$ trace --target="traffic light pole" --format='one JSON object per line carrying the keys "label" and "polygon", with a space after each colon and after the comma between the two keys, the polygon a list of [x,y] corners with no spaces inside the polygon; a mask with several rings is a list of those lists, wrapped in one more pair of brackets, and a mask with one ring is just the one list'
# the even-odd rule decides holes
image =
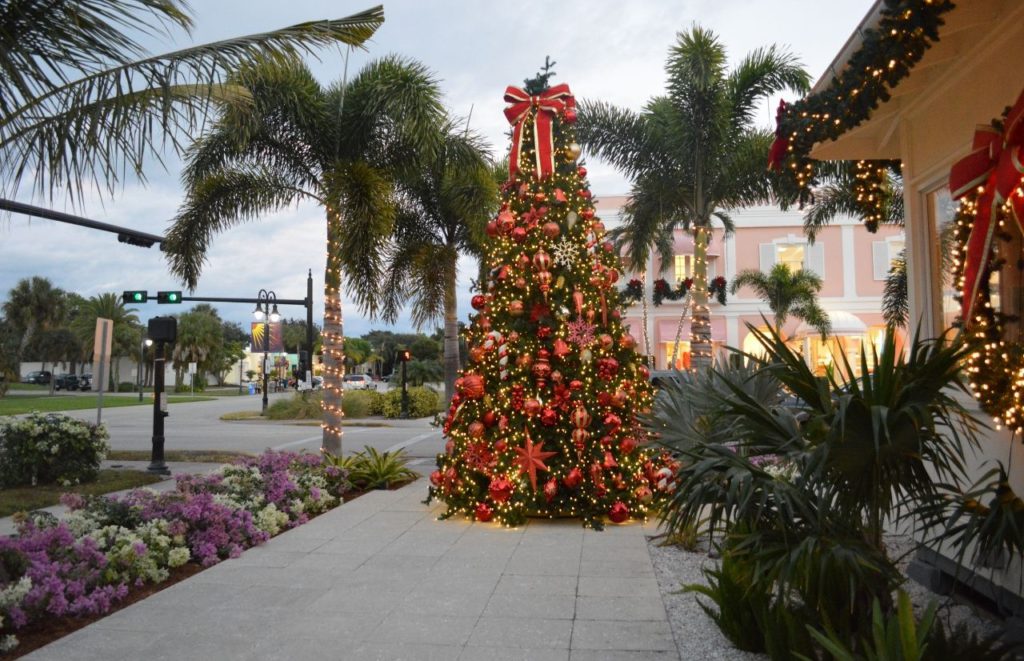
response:
{"label": "traffic light pole", "polygon": [[170,473],[164,460],[164,446],[165,442],[164,429],[164,419],[167,413],[163,410],[165,371],[165,362],[164,341],[158,339],[155,344],[153,428],[151,457],[151,461],[147,472],[166,475]]}

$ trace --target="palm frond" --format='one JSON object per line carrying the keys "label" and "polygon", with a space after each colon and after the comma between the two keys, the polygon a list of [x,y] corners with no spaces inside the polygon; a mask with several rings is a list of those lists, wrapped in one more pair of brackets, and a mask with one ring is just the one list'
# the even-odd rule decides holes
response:
{"label": "palm frond", "polygon": [[[23,100],[14,111],[0,119],[0,170],[10,192],[17,189],[25,173],[33,172],[35,191],[53,197],[58,188],[70,185],[69,196],[81,197],[83,180],[111,192],[126,171],[141,175],[146,158],[169,146],[180,150],[183,139],[200,130],[210,110],[221,102],[217,92],[227,73],[257,59],[287,59],[336,42],[358,45],[370,37],[383,20],[382,9],[378,7],[344,19],[303,23],[281,30],[220,41],[126,63],[92,73]],[[191,92],[182,96],[183,88]]]}
{"label": "palm frond", "polygon": [[766,48],[759,48],[747,54],[741,62],[732,70],[727,80],[727,94],[733,109],[733,118],[741,128],[755,121],[755,113],[761,100],[787,89],[803,95],[810,89],[810,78],[797,56],[785,50],[773,45]]}
{"label": "palm frond", "polygon": [[190,289],[195,289],[213,236],[243,221],[251,220],[265,212],[279,210],[304,197],[317,199],[314,193],[296,188],[291,181],[269,170],[227,170],[208,176],[191,187],[188,195],[167,235],[165,246],[170,270]]}
{"label": "palm frond", "polygon": [[905,250],[894,259],[887,275],[883,292],[882,307],[883,315],[888,325],[906,328],[909,316],[909,305]]}
{"label": "palm frond", "polygon": [[659,166],[667,155],[652,138],[645,116],[640,115],[630,110],[619,108],[608,103],[584,100],[579,106],[579,117],[576,138],[585,149],[623,171],[629,179],[633,179]]}

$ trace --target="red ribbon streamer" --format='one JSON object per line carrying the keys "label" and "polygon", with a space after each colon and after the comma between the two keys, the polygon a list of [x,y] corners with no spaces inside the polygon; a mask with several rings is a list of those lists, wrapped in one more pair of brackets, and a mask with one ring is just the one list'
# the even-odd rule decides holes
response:
{"label": "red ribbon streamer", "polygon": [[505,108],[504,113],[510,124],[514,125],[509,167],[511,180],[517,172],[523,137],[523,125],[532,116],[534,124],[535,166],[534,171],[541,177],[552,174],[554,170],[553,120],[556,115],[568,109],[575,109],[575,100],[567,84],[559,84],[535,96],[530,96],[522,89],[512,86],[506,88],[504,100],[511,105]]}
{"label": "red ribbon streamer", "polygon": [[780,100],[776,116],[776,123],[775,138],[770,148],[768,162],[768,171],[781,171],[783,167],[783,163],[787,155],[790,141],[788,136],[783,133],[782,123],[786,113],[787,105],[784,100]]}
{"label": "red ribbon streamer", "polygon": [[1024,182],[1024,90],[1006,115],[1002,133],[991,126],[979,126],[975,131],[971,153],[954,164],[950,173],[949,186],[953,199],[959,199],[978,187],[982,187],[968,240],[965,260],[962,308],[961,312],[965,327],[972,323],[971,316],[985,271],[984,266],[987,262],[996,225],[996,215],[1000,206],[1010,199],[1013,214],[1019,227],[1024,231],[1024,195],[1018,190],[1014,195],[1014,190]]}

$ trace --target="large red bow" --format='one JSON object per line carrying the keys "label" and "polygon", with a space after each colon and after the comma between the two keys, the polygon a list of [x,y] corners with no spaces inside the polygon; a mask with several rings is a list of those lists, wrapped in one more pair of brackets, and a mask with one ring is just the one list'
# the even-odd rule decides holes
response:
{"label": "large red bow", "polygon": [[535,96],[530,96],[522,89],[512,86],[506,88],[504,99],[510,105],[503,111],[510,124],[514,124],[512,147],[509,166],[510,178],[514,178],[518,168],[523,136],[523,125],[532,115],[534,123],[535,171],[541,178],[554,172],[554,152],[552,128],[554,116],[566,110],[575,110],[575,100],[567,85],[559,84]]}
{"label": "large red bow", "polygon": [[971,153],[953,165],[948,186],[954,199],[959,199],[978,187],[982,186],[967,246],[964,270],[962,316],[965,326],[970,326],[973,309],[985,270],[996,225],[995,218],[1000,206],[1010,199],[1012,212],[1020,228],[1024,231],[1024,193],[1018,189],[1024,179],[1024,90],[1007,114],[1002,133],[991,126],[979,126],[974,135]]}

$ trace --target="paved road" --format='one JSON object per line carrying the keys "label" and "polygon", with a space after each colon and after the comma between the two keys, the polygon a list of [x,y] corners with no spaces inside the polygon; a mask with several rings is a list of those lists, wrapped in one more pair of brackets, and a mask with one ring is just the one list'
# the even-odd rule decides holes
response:
{"label": "paved road", "polygon": [[[165,450],[231,450],[257,452],[268,448],[317,451],[322,437],[319,426],[258,420],[230,422],[219,420],[225,413],[241,411],[259,411],[261,400],[256,396],[228,396],[202,402],[170,404],[169,415],[165,420]],[[430,459],[444,448],[440,432],[425,420],[392,420],[374,419],[372,424],[388,426],[362,426],[355,422],[345,425],[342,450],[347,454],[369,445],[381,450],[405,447],[412,457]],[[147,406],[104,409],[102,419],[110,434],[111,448],[119,450],[150,450],[152,435],[152,408]],[[96,419],[95,408],[68,412],[72,416],[91,421]],[[271,403],[278,398],[291,397],[289,393],[269,395]]]}

